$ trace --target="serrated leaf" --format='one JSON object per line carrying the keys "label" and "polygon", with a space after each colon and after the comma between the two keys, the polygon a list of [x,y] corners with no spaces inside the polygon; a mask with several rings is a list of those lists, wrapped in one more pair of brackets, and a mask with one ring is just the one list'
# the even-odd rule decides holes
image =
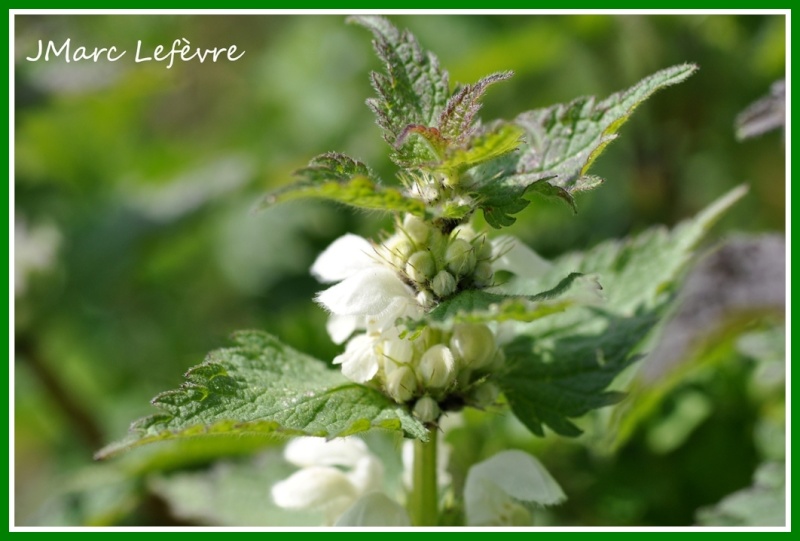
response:
{"label": "serrated leaf", "polygon": [[638,105],[659,89],[681,82],[697,70],[697,65],[685,64],[665,69],[647,77],[629,89],[612,95],[598,103],[591,97],[579,98],[569,103],[523,113],[514,121],[525,130],[528,147],[520,157],[519,172],[524,173],[540,172],[549,175],[558,175],[551,183],[571,191],[576,179],[584,174],[606,145],[612,141],[617,131]]}
{"label": "serrated leaf", "polygon": [[605,308],[616,314],[630,315],[642,306],[651,307],[659,304],[673,292],[675,284],[686,264],[692,257],[694,249],[714,223],[737,201],[747,193],[747,187],[740,186],[721,197],[692,218],[680,223],[671,230],[661,227],[651,228],[627,239],[606,241],[587,251],[566,254],[553,261],[549,271],[537,277],[516,277],[502,286],[502,293],[510,295],[524,295],[531,291],[539,291],[553,287],[565,274],[573,272],[596,275],[604,288]]}
{"label": "serrated leaf", "polygon": [[295,176],[300,177],[298,181],[268,194],[262,203],[262,207],[301,198],[318,198],[330,200],[360,208],[390,212],[407,212],[423,215],[426,208],[421,201],[405,194],[398,189],[381,185],[376,175],[364,164],[345,155],[337,153],[327,153],[314,158],[308,166],[295,172]]}
{"label": "serrated leaf", "polygon": [[515,278],[502,286],[503,293],[518,295],[546,288],[567,271],[595,274],[603,285],[605,299],[602,313],[595,308],[577,307],[529,323],[516,325],[515,332],[524,336],[506,350],[512,368],[498,382],[505,392],[513,411],[522,422],[537,434],[542,434],[542,425],[547,425],[560,434],[578,435],[577,428],[567,419],[614,402],[618,395],[600,393],[631,360],[630,354],[652,326],[665,305],[671,299],[678,279],[694,248],[708,229],[724,211],[745,193],[744,188],[737,188],[716,201],[693,219],[683,222],[671,231],[661,228],[651,229],[623,242],[615,241],[606,242],[585,253],[569,254],[553,262],[551,269],[540,277]]}
{"label": "serrated leaf", "polygon": [[616,137],[616,133],[637,106],[659,89],[683,81],[697,69],[695,65],[685,64],[660,71],[644,79],[626,91],[615,93],[599,103],[592,97],[579,98],[569,103],[523,113],[514,120],[515,124],[524,130],[525,146],[505,160],[490,162],[489,167],[470,172],[468,185],[480,196],[480,205],[489,224],[497,228],[514,223],[512,215],[524,209],[529,203],[523,198],[529,190],[563,199],[575,210],[572,194],[597,187],[602,182],[601,178],[586,175],[587,170],[607,145]]}
{"label": "serrated leaf", "polygon": [[368,105],[376,115],[378,124],[384,131],[384,139],[394,147],[398,137],[409,124],[432,126],[445,108],[449,93],[448,73],[441,68],[435,55],[422,49],[414,36],[408,31],[400,31],[384,18],[376,16],[358,16],[348,19],[370,30],[375,38],[373,42],[376,53],[385,64],[386,74],[372,73],[372,83],[379,97],[368,99]]}
{"label": "serrated leaf", "polygon": [[511,216],[526,208],[529,202],[524,196],[536,183],[548,179],[537,175],[513,175],[519,158],[519,152],[511,152],[476,166],[466,171],[461,179],[461,184],[464,190],[469,192],[477,201],[477,206],[482,209],[485,219],[490,226],[498,229],[512,224],[517,220]]}
{"label": "serrated leaf", "polygon": [[628,318],[616,318],[598,311],[595,315],[607,320],[607,325],[598,334],[570,335],[541,347],[531,336],[520,337],[505,348],[508,369],[497,380],[517,418],[536,435],[544,436],[543,426],[546,425],[559,434],[566,436],[577,436],[582,432],[568,419],[578,417],[594,409],[614,404],[621,398],[621,394],[603,391],[619,373],[635,359],[629,354],[657,322],[657,314],[650,312]]}
{"label": "serrated leaf", "polygon": [[484,131],[472,139],[466,147],[450,150],[443,161],[435,166],[436,169],[459,172],[498,158],[512,152],[518,148],[521,143],[523,132],[519,127],[509,124],[500,124],[495,129]]}
{"label": "serrated leaf", "polygon": [[467,84],[455,92],[453,96],[449,99],[445,108],[438,120],[438,127],[443,136],[460,145],[468,140],[472,134],[474,117],[480,108],[479,100],[491,84],[508,79],[514,74],[509,71],[491,74],[474,84]]}
{"label": "serrated leaf", "polygon": [[436,323],[454,324],[459,323],[480,323],[510,321],[530,322],[560,312],[573,305],[583,296],[585,282],[593,280],[578,273],[572,273],[566,277],[553,288],[535,295],[523,296],[508,296],[484,290],[469,289],[441,302],[424,317],[405,321],[406,328],[411,331]]}
{"label": "serrated leaf", "polygon": [[219,434],[228,435],[274,434],[340,437],[376,428],[401,431],[410,436],[425,439],[427,432],[423,426],[395,403],[376,390],[349,381],[337,370],[330,370],[321,362],[280,343],[277,339],[263,332],[247,331],[234,334],[236,347],[212,351],[204,363],[189,370],[186,375],[187,381],[178,389],[162,393],[153,399],[153,404],[161,409],[162,413],[141,419],[132,426],[134,433],[130,438],[101,450],[97,457],[104,458],[122,450],[159,440]]}

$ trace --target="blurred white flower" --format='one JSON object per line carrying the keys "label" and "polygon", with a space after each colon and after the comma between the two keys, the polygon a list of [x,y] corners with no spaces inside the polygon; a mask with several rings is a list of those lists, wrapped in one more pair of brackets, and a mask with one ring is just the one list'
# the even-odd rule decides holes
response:
{"label": "blurred white flower", "polygon": [[563,502],[566,498],[561,488],[539,461],[531,455],[519,450],[501,451],[488,459],[473,466],[467,474],[464,491],[466,523],[470,526],[511,526],[530,525],[531,518],[527,505],[535,504],[547,506]]}
{"label": "blurred white flower", "polygon": [[288,478],[273,485],[271,492],[275,504],[285,509],[300,510],[318,509],[325,513],[327,523],[332,524],[362,496],[380,490],[383,482],[383,466],[376,456],[372,454],[362,440],[351,437],[327,441],[323,438],[311,437],[300,437],[291,441],[284,450],[284,458],[289,462],[302,468]]}
{"label": "blurred white flower", "polygon": [[28,277],[31,273],[49,268],[55,260],[55,254],[60,240],[60,236],[57,229],[51,225],[40,225],[29,228],[25,218],[17,217],[15,221],[14,238],[14,261],[15,265],[14,276],[15,296],[21,296],[27,290]]}

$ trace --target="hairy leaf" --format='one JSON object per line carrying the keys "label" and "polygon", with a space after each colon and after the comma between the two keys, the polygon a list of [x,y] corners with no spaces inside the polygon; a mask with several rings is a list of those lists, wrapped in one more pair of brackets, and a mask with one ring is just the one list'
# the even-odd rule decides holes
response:
{"label": "hairy leaf", "polygon": [[523,173],[539,172],[558,176],[551,183],[571,191],[577,179],[584,175],[594,160],[609,142],[614,139],[618,130],[638,105],[659,89],[681,82],[697,70],[697,65],[683,64],[662,70],[647,77],[629,89],[612,95],[599,103],[592,97],[579,98],[566,105],[558,105],[521,114],[514,121],[526,131],[528,147],[520,158],[519,171]]}
{"label": "hairy leaf", "polygon": [[161,393],[151,401],[163,412],[139,420],[131,426],[135,433],[129,439],[102,450],[98,456],[105,457],[122,450],[159,440],[219,434],[273,434],[339,437],[376,428],[401,431],[410,436],[424,439],[427,433],[423,426],[395,403],[376,390],[349,381],[337,370],[330,370],[321,362],[284,345],[269,334],[253,331],[235,333],[236,347],[211,352],[205,362],[189,370],[186,375],[187,381],[178,389]]}
{"label": "hairy leaf", "polygon": [[644,79],[629,89],[614,94],[599,103],[592,97],[582,97],[570,102],[524,113],[515,118],[514,123],[523,129],[526,146],[506,159],[490,163],[489,167],[471,172],[469,184],[472,190],[481,196],[481,206],[489,224],[495,227],[507,226],[515,221],[511,216],[527,206],[524,196],[530,190],[562,199],[575,209],[572,193],[593,189],[603,181],[597,177],[586,175],[588,169],[606,146],[617,137],[616,133],[638,105],[659,89],[681,82],[698,69],[692,64],[683,64],[660,71]]}
{"label": "hairy leaf", "polygon": [[519,147],[523,133],[519,127],[508,124],[501,124],[494,129],[485,131],[475,136],[465,148],[457,147],[449,151],[446,157],[441,163],[436,165],[436,169],[455,172],[457,174],[461,171],[495,159],[514,151]]}
{"label": "hairy leaf", "polygon": [[510,78],[514,74],[507,71],[490,75],[473,84],[466,85],[461,88],[448,100],[447,104],[438,121],[438,127],[443,136],[459,144],[466,142],[471,137],[474,117],[480,108],[479,100],[491,84]]}
{"label": "hairy leaf", "polygon": [[417,199],[408,196],[396,188],[381,185],[376,175],[364,164],[345,155],[337,153],[327,153],[312,159],[308,166],[294,173],[301,180],[266,195],[262,207],[299,198],[318,198],[331,200],[360,208],[373,210],[407,212],[422,215],[425,211],[424,204]]}
{"label": "hairy leaf", "polygon": [[449,94],[448,72],[440,68],[438,60],[433,54],[422,49],[414,36],[408,31],[400,31],[384,18],[375,16],[358,16],[348,19],[370,30],[375,38],[373,42],[376,53],[385,65],[386,74],[372,73],[373,85],[378,94],[378,98],[370,98],[367,103],[376,115],[378,124],[384,131],[384,138],[390,145],[395,146],[396,140],[409,124],[433,126],[445,107]]}

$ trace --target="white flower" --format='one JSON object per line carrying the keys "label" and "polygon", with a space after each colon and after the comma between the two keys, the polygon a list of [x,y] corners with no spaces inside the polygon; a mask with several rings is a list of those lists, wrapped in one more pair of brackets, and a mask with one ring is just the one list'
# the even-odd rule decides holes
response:
{"label": "white flower", "polygon": [[554,505],[563,502],[566,498],[561,488],[537,459],[527,453],[517,450],[501,451],[485,461],[472,466],[467,475],[464,491],[466,521],[468,526],[497,526],[530,525],[530,513],[524,504]]}
{"label": "white flower", "polygon": [[380,490],[383,479],[383,466],[376,456],[372,455],[362,440],[355,438],[341,438],[327,441],[323,438],[309,437],[301,437],[291,441],[284,450],[284,456],[287,461],[302,468],[288,478],[273,485],[271,492],[275,504],[283,508],[297,510],[319,509],[325,512],[328,523],[331,524],[363,495]]}
{"label": "white flower", "polygon": [[366,329],[373,333],[379,333],[394,325],[396,318],[421,314],[421,308],[416,300],[414,290],[403,281],[392,267],[382,261],[371,244],[364,238],[349,233],[335,241],[318,257],[311,269],[311,273],[322,283],[337,283],[316,296],[316,300],[332,314],[327,329],[335,343],[342,343],[358,329]]}
{"label": "white flower", "polygon": [[35,272],[44,270],[50,267],[54,262],[57,248],[60,241],[59,231],[53,225],[38,225],[30,228],[25,219],[17,216],[14,229],[14,278],[15,296],[19,297],[25,293],[29,276]]}

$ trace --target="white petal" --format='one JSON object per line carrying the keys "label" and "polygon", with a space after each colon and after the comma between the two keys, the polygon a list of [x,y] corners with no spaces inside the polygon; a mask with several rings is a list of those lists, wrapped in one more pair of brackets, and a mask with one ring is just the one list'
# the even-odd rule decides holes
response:
{"label": "white petal", "polygon": [[375,349],[375,339],[365,334],[354,336],[350,341],[349,341],[343,353],[334,358],[333,364],[342,364],[342,373],[349,379],[358,383],[365,383],[374,377],[379,368],[379,357]]}
{"label": "white petal", "polygon": [[332,314],[327,321],[326,328],[330,337],[335,344],[343,344],[352,334],[356,330],[363,327],[363,316],[349,316]]}
{"label": "white petal", "polygon": [[366,327],[369,333],[383,333],[389,329],[394,327],[397,319],[406,317],[419,318],[422,314],[422,309],[413,294],[412,290],[403,284],[406,288],[404,296],[398,296],[391,300],[384,310],[379,313],[371,315],[366,319]]}
{"label": "white petal", "polygon": [[360,315],[367,316],[382,313],[396,297],[407,298],[412,298],[412,291],[396,274],[393,270],[386,267],[373,267],[363,269],[337,284],[318,294],[316,300],[332,313],[339,315]]}
{"label": "white petal", "polygon": [[374,257],[375,253],[371,244],[365,239],[359,236],[351,234],[346,234],[333,242],[329,247],[318,256],[311,268],[311,274],[321,282],[330,283],[341,281],[361,270],[366,266],[373,266],[378,264]]}
{"label": "white petal", "polygon": [[338,520],[334,526],[353,527],[375,527],[382,526],[405,527],[411,526],[410,520],[404,508],[384,494],[379,492],[374,492],[364,496],[355,502]]}
{"label": "white petal", "polygon": [[288,478],[273,485],[271,492],[275,504],[285,509],[303,509],[326,508],[333,506],[338,507],[355,499],[358,495],[356,489],[343,472],[335,468],[329,467],[310,467],[299,470]]}
{"label": "white petal", "polygon": [[382,462],[373,455],[368,455],[359,459],[352,471],[346,474],[349,480],[360,494],[378,490],[382,487],[383,481],[384,470]]}
{"label": "white petal", "polygon": [[515,502],[535,503],[542,505],[552,505],[565,501],[565,495],[558,484],[536,458],[522,451],[513,450],[501,452],[474,466],[468,472],[464,489],[465,509],[468,525],[495,524],[503,524],[507,521],[500,515],[513,511]]}
{"label": "white petal", "polygon": [[505,270],[513,273],[521,277],[528,277],[532,278],[540,276],[549,270],[553,265],[541,257],[519,240],[511,236],[501,236],[492,240],[493,253],[498,256],[492,264],[493,271]]}
{"label": "white petal", "polygon": [[338,466],[355,467],[361,459],[370,456],[369,450],[363,441],[355,437],[343,438],[338,438],[331,440],[319,437],[298,437],[288,443],[284,450],[284,458],[289,462],[300,467],[319,466]]}

